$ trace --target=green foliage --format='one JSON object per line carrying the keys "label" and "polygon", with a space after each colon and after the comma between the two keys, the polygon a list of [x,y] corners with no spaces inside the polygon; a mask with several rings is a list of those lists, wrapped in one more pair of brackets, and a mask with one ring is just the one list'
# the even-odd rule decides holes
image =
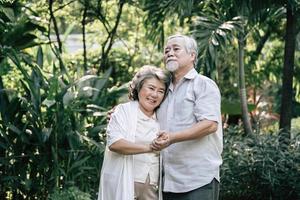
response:
{"label": "green foliage", "polygon": [[[221,106],[221,110],[222,114],[237,115],[241,115],[242,113],[241,109],[241,105],[240,101],[229,101],[225,99],[223,100],[222,101]],[[248,108],[249,112],[251,112],[255,109],[255,105],[253,104],[248,104]]]}
{"label": "green foliage", "polygon": [[298,199],[300,196],[300,179],[299,175],[300,171],[300,135],[295,136],[289,145],[284,147],[280,145],[278,138],[278,134],[263,134],[252,137],[242,137],[237,128],[231,127],[225,131],[224,145],[223,160],[224,162],[221,168],[221,193],[222,199],[228,200],[231,199],[262,199]]}
{"label": "green foliage", "polygon": [[[99,148],[91,148],[91,143],[83,142],[81,135],[89,137],[89,141],[95,140],[100,143],[98,133],[90,136],[87,130],[91,131],[101,125],[96,122],[94,114],[99,110],[99,106],[93,106],[89,102],[89,97],[83,97],[66,100],[66,96],[68,89],[79,83],[89,80],[89,77],[84,77],[77,82],[66,85],[61,85],[59,77],[54,77],[47,81],[49,87],[27,87],[33,82],[25,80],[23,86],[25,90],[24,96],[12,98],[9,105],[10,113],[5,123],[2,123],[1,140],[1,151],[5,151],[5,157],[1,163],[5,176],[1,176],[1,181],[3,189],[9,191],[16,195],[25,195],[45,197],[50,190],[55,187],[62,187],[82,182],[83,189],[89,192],[93,192],[91,185],[96,185],[97,180],[90,178],[99,176],[99,166],[102,159],[96,159],[103,150],[103,146],[99,145]],[[86,129],[86,121],[90,121],[93,125]],[[45,77],[38,76],[39,78],[45,80]],[[77,109],[77,113],[73,112]],[[105,115],[105,111],[101,116]],[[97,118],[102,117],[98,115]]]}
{"label": "green foliage", "polygon": [[0,165],[0,170],[2,174],[0,192],[12,192],[12,198],[24,198],[24,196],[46,198],[47,194],[56,187],[63,188],[75,185],[80,185],[80,189],[95,195],[100,173],[99,168],[102,161],[100,156],[104,148],[104,137],[98,137],[105,133],[106,115],[106,110],[116,100],[111,100],[119,96],[123,89],[113,89],[109,91],[106,87],[111,73],[111,69],[100,76],[90,75],[83,76],[77,80],[70,80],[60,73],[47,77],[39,67],[43,65],[42,53],[39,49],[36,60],[12,49],[8,54],[10,59],[21,73],[23,92],[12,96],[8,93],[10,99],[5,121],[1,121],[1,126],[0,148],[2,157]]}
{"label": "green foliage", "polygon": [[183,27],[185,19],[191,17],[193,9],[197,9],[195,5],[193,0],[182,1],[178,0],[172,0],[174,1],[166,0],[142,0],[143,4],[141,5],[143,9],[147,13],[145,17],[146,35],[158,48],[160,50],[162,49],[165,41],[165,36],[171,35],[178,31],[183,32],[187,32],[188,29]]}
{"label": "green foliage", "polygon": [[[55,47],[41,46],[35,50],[29,48],[38,36],[21,40],[27,33],[34,34],[38,30],[45,31],[39,25],[34,26],[35,18],[20,16],[14,18],[8,14],[19,9],[8,8],[5,10],[0,8],[1,20],[1,34],[6,37],[1,37],[1,81],[3,77],[5,87],[0,94],[5,94],[8,98],[7,102],[0,101],[0,107],[5,109],[0,118],[0,171],[1,175],[0,198],[6,198],[6,194],[9,194],[9,199],[46,199],[50,192],[61,187],[64,192],[55,192],[53,198],[66,195],[66,198],[76,193],[77,189],[71,187],[75,185],[82,191],[92,194],[90,198],[94,199],[98,188],[98,184],[104,146],[107,109],[115,105],[119,97],[128,92],[126,86],[117,87],[129,80],[131,76],[128,72],[128,64],[124,64],[127,56],[123,53],[121,58],[116,57],[116,65],[107,65],[105,71],[94,76],[93,69],[99,62],[99,53],[87,61],[90,70],[83,76],[82,69],[82,62],[75,63],[76,59],[58,51]],[[20,9],[24,9],[24,5],[18,4]],[[19,81],[9,83],[13,78]],[[106,25],[109,26],[109,22],[104,19]],[[130,56],[133,60],[136,52]],[[35,3],[31,8],[37,8]],[[117,66],[123,67],[120,71]],[[119,78],[114,81],[113,77]],[[13,42],[15,38],[17,42]]]}
{"label": "green foliage", "polygon": [[49,200],[90,200],[92,199],[90,195],[87,193],[83,192],[79,189],[76,187],[72,187],[68,188],[61,190],[56,189],[52,194],[50,194]]}
{"label": "green foliage", "polygon": [[36,16],[29,16],[21,11],[21,8],[23,8],[23,5],[17,1],[10,4],[4,5],[0,4],[0,18],[1,16],[0,25],[0,51],[2,48],[2,46],[10,46],[16,49],[23,49],[34,46],[38,44],[35,40],[37,37],[35,33],[37,30],[41,31],[45,31],[45,28],[38,23],[40,22]]}
{"label": "green foliage", "polygon": [[232,43],[234,36],[236,36],[237,32],[241,30],[242,25],[242,17],[238,16],[233,18],[229,20],[228,19],[223,21],[218,19],[218,17],[207,17],[203,15],[198,17],[195,23],[195,28],[193,32],[198,42],[199,50],[199,62],[198,66],[202,67],[205,74],[210,77],[216,79],[216,77],[212,77],[212,73],[216,70],[217,62],[219,58],[219,54],[223,52],[226,45]]}

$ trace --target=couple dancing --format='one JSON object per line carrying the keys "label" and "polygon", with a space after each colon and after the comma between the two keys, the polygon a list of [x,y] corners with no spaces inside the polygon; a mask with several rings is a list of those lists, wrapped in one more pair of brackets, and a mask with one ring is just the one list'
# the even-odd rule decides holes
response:
{"label": "couple dancing", "polygon": [[191,37],[183,35],[173,35],[168,38],[164,51],[164,60],[167,70],[171,72],[171,77],[161,69],[153,66],[144,66],[136,73],[130,84],[129,98],[130,102],[118,105],[112,115],[107,128],[107,144],[101,174],[98,200],[197,200],[201,199],[208,200],[217,200],[219,192],[219,168],[222,162],[221,154],[222,150],[222,135],[220,105],[220,93],[216,84],[210,79],[197,73],[194,67],[197,61],[197,45],[195,40]]}

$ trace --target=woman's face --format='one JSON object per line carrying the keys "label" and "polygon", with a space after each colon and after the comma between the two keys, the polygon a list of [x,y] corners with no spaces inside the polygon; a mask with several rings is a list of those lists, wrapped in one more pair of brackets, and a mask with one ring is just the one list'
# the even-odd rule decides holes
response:
{"label": "woman's face", "polygon": [[146,115],[151,116],[153,115],[154,109],[158,107],[162,101],[164,97],[165,91],[165,84],[161,81],[155,78],[150,78],[145,80],[138,94],[140,108]]}

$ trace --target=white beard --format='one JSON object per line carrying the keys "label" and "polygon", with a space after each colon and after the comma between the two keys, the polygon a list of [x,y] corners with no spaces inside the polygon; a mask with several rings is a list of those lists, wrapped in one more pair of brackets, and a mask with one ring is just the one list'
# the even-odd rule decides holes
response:
{"label": "white beard", "polygon": [[175,61],[170,61],[166,63],[166,67],[168,71],[172,72],[176,71],[179,67],[178,63]]}

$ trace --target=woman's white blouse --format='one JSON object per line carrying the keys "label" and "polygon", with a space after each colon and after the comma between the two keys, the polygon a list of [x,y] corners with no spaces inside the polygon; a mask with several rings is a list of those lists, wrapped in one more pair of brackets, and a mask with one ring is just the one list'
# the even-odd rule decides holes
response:
{"label": "woman's white blouse", "polygon": [[[141,183],[145,183],[148,175],[149,173],[150,180],[150,184],[155,185],[157,185],[158,181],[159,173],[159,158],[158,154],[152,153],[147,153],[145,154],[138,154],[133,156],[134,162],[134,181],[137,182]],[[157,137],[157,133],[159,132],[159,125],[156,119],[156,115],[155,114],[151,117],[146,116],[140,109],[138,109],[137,120],[137,128],[135,138],[135,143],[144,144],[148,145],[149,144]]]}

